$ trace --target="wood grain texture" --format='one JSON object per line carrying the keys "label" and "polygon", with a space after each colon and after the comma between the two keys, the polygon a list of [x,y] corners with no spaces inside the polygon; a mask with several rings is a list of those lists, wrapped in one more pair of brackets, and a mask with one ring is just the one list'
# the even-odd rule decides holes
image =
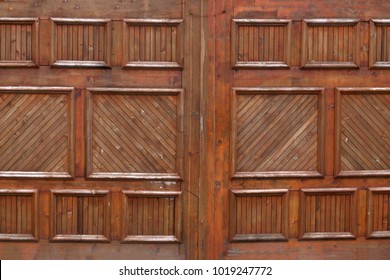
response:
{"label": "wood grain texture", "polygon": [[352,188],[318,188],[316,189],[301,189],[300,205],[300,239],[328,239],[351,238],[356,238],[356,189]]}
{"label": "wood grain texture", "polygon": [[88,176],[92,178],[127,178],[150,179],[180,179],[180,175],[182,152],[182,118],[183,112],[182,89],[89,89],[88,106],[88,117],[87,124],[90,137],[87,147],[88,171]]}
{"label": "wood grain texture", "polygon": [[1,121],[0,154],[0,177],[16,177],[71,178],[74,172],[73,137],[73,88],[65,87],[0,87],[0,117]]}
{"label": "wood grain texture", "polygon": [[123,66],[126,68],[155,68],[182,69],[182,30],[181,26],[182,20],[164,19],[124,19],[123,36],[123,44],[124,56]]}
{"label": "wood grain texture", "polygon": [[104,68],[109,67],[111,55],[111,21],[108,19],[85,19],[63,18],[51,18],[52,22],[52,54],[51,65],[54,67],[100,67]]}
{"label": "wood grain texture", "polygon": [[269,241],[288,241],[288,204],[289,202],[288,189],[270,189],[266,190],[254,189],[250,190],[247,189],[243,190],[232,190],[231,229],[231,238],[232,242],[246,242]]}
{"label": "wood grain texture", "polygon": [[181,192],[173,191],[124,191],[123,215],[124,221],[123,220],[122,242],[126,243],[130,242],[134,243],[152,242],[175,243],[180,242],[182,229],[181,228]]}
{"label": "wood grain texture", "polygon": [[51,209],[51,241],[81,241],[108,242],[110,239],[110,192],[102,190],[52,190]]}
{"label": "wood grain texture", "polygon": [[310,69],[314,68],[318,69],[349,68],[357,68],[360,66],[359,57],[359,20],[355,19],[304,19],[302,23],[302,61],[301,65],[303,69]]}
{"label": "wood grain texture", "polygon": [[381,176],[390,174],[390,134],[388,129],[390,126],[390,90],[387,88],[338,88],[336,91],[336,151],[335,173],[339,176]]}
{"label": "wood grain texture", "polygon": [[0,241],[6,240],[7,241],[38,241],[38,215],[37,211],[38,207],[38,194],[37,190],[27,189],[20,190],[10,189],[0,189]]}
{"label": "wood grain texture", "polygon": [[369,65],[371,69],[386,69],[390,68],[390,19],[372,19],[370,22],[370,38],[369,61]]}
{"label": "wood grain texture", "polygon": [[273,19],[233,19],[232,28],[232,67],[236,69],[243,68],[288,68],[290,64],[291,40],[291,20]]}
{"label": "wood grain texture", "polygon": [[0,67],[38,67],[38,42],[39,18],[8,18],[0,17]]}
{"label": "wood grain texture", "polygon": [[367,217],[368,215],[367,224],[367,238],[390,238],[390,187],[383,187],[381,188],[369,188],[367,198]]}
{"label": "wood grain texture", "polygon": [[232,129],[232,143],[233,157],[232,162],[234,178],[251,177],[290,177],[321,176],[323,168],[323,111],[322,88],[235,88],[233,92]]}

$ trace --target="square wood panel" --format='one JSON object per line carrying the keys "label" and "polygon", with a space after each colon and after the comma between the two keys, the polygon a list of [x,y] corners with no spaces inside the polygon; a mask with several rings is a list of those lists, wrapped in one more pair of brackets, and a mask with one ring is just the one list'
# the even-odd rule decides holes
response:
{"label": "square wood panel", "polygon": [[37,213],[38,206],[37,202],[38,198],[36,190],[20,189],[0,189],[0,240],[19,241],[34,241],[38,240],[38,211]]}
{"label": "square wood panel", "polygon": [[72,178],[74,171],[74,145],[73,130],[74,95],[73,88],[63,87],[0,87],[0,177],[58,178]]}
{"label": "square wood panel", "polygon": [[183,46],[182,37],[181,24],[183,20],[179,19],[124,19],[123,36],[124,40],[123,51],[124,49],[123,64],[125,68],[155,68],[182,69],[182,50]]}
{"label": "square wood panel", "polygon": [[123,228],[123,242],[164,242],[175,243],[180,242],[181,236],[181,207],[180,199],[181,192],[173,191],[124,191],[124,198],[123,211],[124,215]]}
{"label": "square wood panel", "polygon": [[322,88],[233,88],[232,106],[232,130],[231,134],[232,152],[232,173],[234,178],[279,177],[311,177],[322,176],[323,170],[324,149],[323,134],[324,125]]}
{"label": "square wood panel", "polygon": [[183,120],[183,101],[181,89],[114,89],[97,88],[88,90],[88,136],[87,154],[88,162],[87,170],[89,178],[123,178],[146,179],[180,179],[182,162]]}
{"label": "square wood panel", "polygon": [[352,68],[359,68],[359,19],[304,19],[302,22],[302,68],[306,69],[315,68],[313,69]]}
{"label": "square wood panel", "polygon": [[300,206],[300,239],[348,239],[356,237],[356,189],[352,188],[320,188],[316,189],[301,189]]}
{"label": "square wood panel", "polygon": [[38,67],[38,30],[39,22],[38,18],[0,18],[0,67]]}
{"label": "square wood panel", "polygon": [[291,48],[291,20],[279,19],[233,19],[232,30],[232,68],[288,68],[289,64]]}
{"label": "square wood panel", "polygon": [[110,238],[110,192],[99,190],[52,190],[51,230],[51,241],[92,241],[107,242]]}
{"label": "square wood panel", "polygon": [[336,143],[335,172],[337,176],[377,176],[390,175],[390,88],[338,88],[336,91]]}
{"label": "square wood panel", "polygon": [[288,189],[270,189],[264,190],[256,189],[246,190],[232,190],[231,229],[231,238],[233,242],[245,242],[268,241],[288,241]]}
{"label": "square wood panel", "polygon": [[106,68],[110,66],[111,48],[111,20],[107,19],[87,19],[65,18],[52,18],[52,60],[51,65],[54,67],[79,67]]}

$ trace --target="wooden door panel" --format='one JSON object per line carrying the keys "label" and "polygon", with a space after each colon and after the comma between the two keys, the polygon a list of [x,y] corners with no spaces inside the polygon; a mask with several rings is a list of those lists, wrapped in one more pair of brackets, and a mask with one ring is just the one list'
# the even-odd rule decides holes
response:
{"label": "wooden door panel", "polygon": [[[0,242],[1,258],[178,258],[195,258],[197,254],[197,211],[198,197],[191,194],[198,191],[199,177],[193,176],[200,167],[195,155],[189,160],[190,151],[198,149],[199,125],[199,83],[182,82],[201,68],[194,62],[198,53],[187,53],[184,58],[184,45],[188,46],[191,38],[199,36],[200,22],[196,19],[201,6],[195,1],[122,1],[116,5],[105,1],[91,0],[82,4],[17,2],[2,6],[0,17],[0,117],[2,129],[1,135],[0,194],[0,239],[11,241],[37,241],[24,244],[24,249],[14,242]],[[186,33],[182,31],[191,24],[193,31]],[[200,40],[191,44],[191,48],[200,44]],[[103,246],[94,253],[97,243]]]}
{"label": "wooden door panel", "polygon": [[[388,103],[387,96],[387,72],[372,69],[385,69],[387,48],[386,38],[387,20],[376,20],[385,16],[378,8],[390,9],[381,1],[375,1],[370,9],[367,2],[350,5],[350,9],[336,9],[324,1],[307,2],[283,1],[255,1],[234,0],[214,5],[217,16],[215,45],[219,52],[215,52],[216,90],[216,161],[221,170],[216,172],[215,207],[217,215],[216,236],[228,243],[216,245],[214,255],[218,258],[344,258],[349,255],[341,249],[334,255],[326,252],[332,250],[335,240],[348,239],[349,243],[342,243],[346,251],[357,245],[353,258],[389,258],[389,240],[379,242],[384,249],[370,255],[363,253],[375,246],[369,238],[387,236],[387,189],[389,184],[387,160]],[[220,127],[229,122],[229,131]],[[223,219],[229,214],[230,220]]]}

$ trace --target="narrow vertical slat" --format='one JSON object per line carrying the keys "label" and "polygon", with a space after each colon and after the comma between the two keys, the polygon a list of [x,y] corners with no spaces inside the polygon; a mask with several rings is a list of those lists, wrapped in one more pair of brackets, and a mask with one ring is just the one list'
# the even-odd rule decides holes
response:
{"label": "narrow vertical slat", "polygon": [[26,197],[25,204],[25,212],[24,212],[26,217],[25,222],[25,232],[29,234],[33,234],[34,232],[33,226],[34,228],[37,222],[35,219],[35,204],[33,200],[33,196],[28,196],[30,197]]}
{"label": "narrow vertical slat", "polygon": [[272,211],[271,218],[271,232],[269,233],[273,233],[277,232],[277,198],[276,196],[271,196],[271,207]]}
{"label": "narrow vertical slat", "polygon": [[152,27],[150,26],[144,26],[143,28],[145,32],[145,43],[144,41],[145,55],[144,60],[147,61],[151,61],[151,53],[152,49],[151,38],[151,31]]}
{"label": "narrow vertical slat", "polygon": [[140,26],[139,29],[139,57],[141,61],[145,61],[145,28],[144,26]]}

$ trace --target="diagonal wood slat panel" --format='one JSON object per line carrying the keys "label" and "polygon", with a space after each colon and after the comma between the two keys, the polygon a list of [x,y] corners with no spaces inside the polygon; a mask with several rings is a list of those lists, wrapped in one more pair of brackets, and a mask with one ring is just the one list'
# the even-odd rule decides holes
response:
{"label": "diagonal wood slat panel", "polygon": [[[23,89],[13,88],[13,90],[2,88],[0,91],[0,131],[0,169],[3,176],[41,176],[62,176],[69,177],[72,173],[72,157],[71,153],[72,143],[72,133],[71,129],[72,121],[72,97],[68,94],[70,89],[65,89],[58,91],[58,89]],[[13,172],[19,172],[14,175]]]}
{"label": "diagonal wood slat panel", "polygon": [[370,173],[373,175],[378,172],[383,173],[390,173],[390,132],[388,128],[390,127],[390,92],[378,91],[374,89],[363,89],[359,90],[347,89],[339,89],[338,93],[339,97],[339,105],[338,118],[339,126],[338,130],[339,136],[338,141],[340,150],[338,155],[340,175],[354,175]]}
{"label": "diagonal wood slat panel", "polygon": [[290,92],[286,91],[275,92],[272,88],[269,92],[266,88],[257,93],[254,89],[252,92],[238,91],[236,98],[236,116],[233,116],[236,129],[236,147],[236,172],[241,173],[290,172],[303,172],[316,173],[320,172],[321,158],[321,125],[321,101],[318,92],[308,94],[304,91],[294,90]]}
{"label": "diagonal wood slat panel", "polygon": [[96,95],[93,90],[90,99],[90,117],[89,124],[92,138],[90,144],[90,176],[115,176],[124,177],[133,176],[137,177],[148,176],[178,176],[178,164],[180,136],[180,118],[177,114],[181,111],[180,91],[171,90],[164,93],[152,90],[130,91],[124,90],[120,92],[101,89],[103,90]]}

